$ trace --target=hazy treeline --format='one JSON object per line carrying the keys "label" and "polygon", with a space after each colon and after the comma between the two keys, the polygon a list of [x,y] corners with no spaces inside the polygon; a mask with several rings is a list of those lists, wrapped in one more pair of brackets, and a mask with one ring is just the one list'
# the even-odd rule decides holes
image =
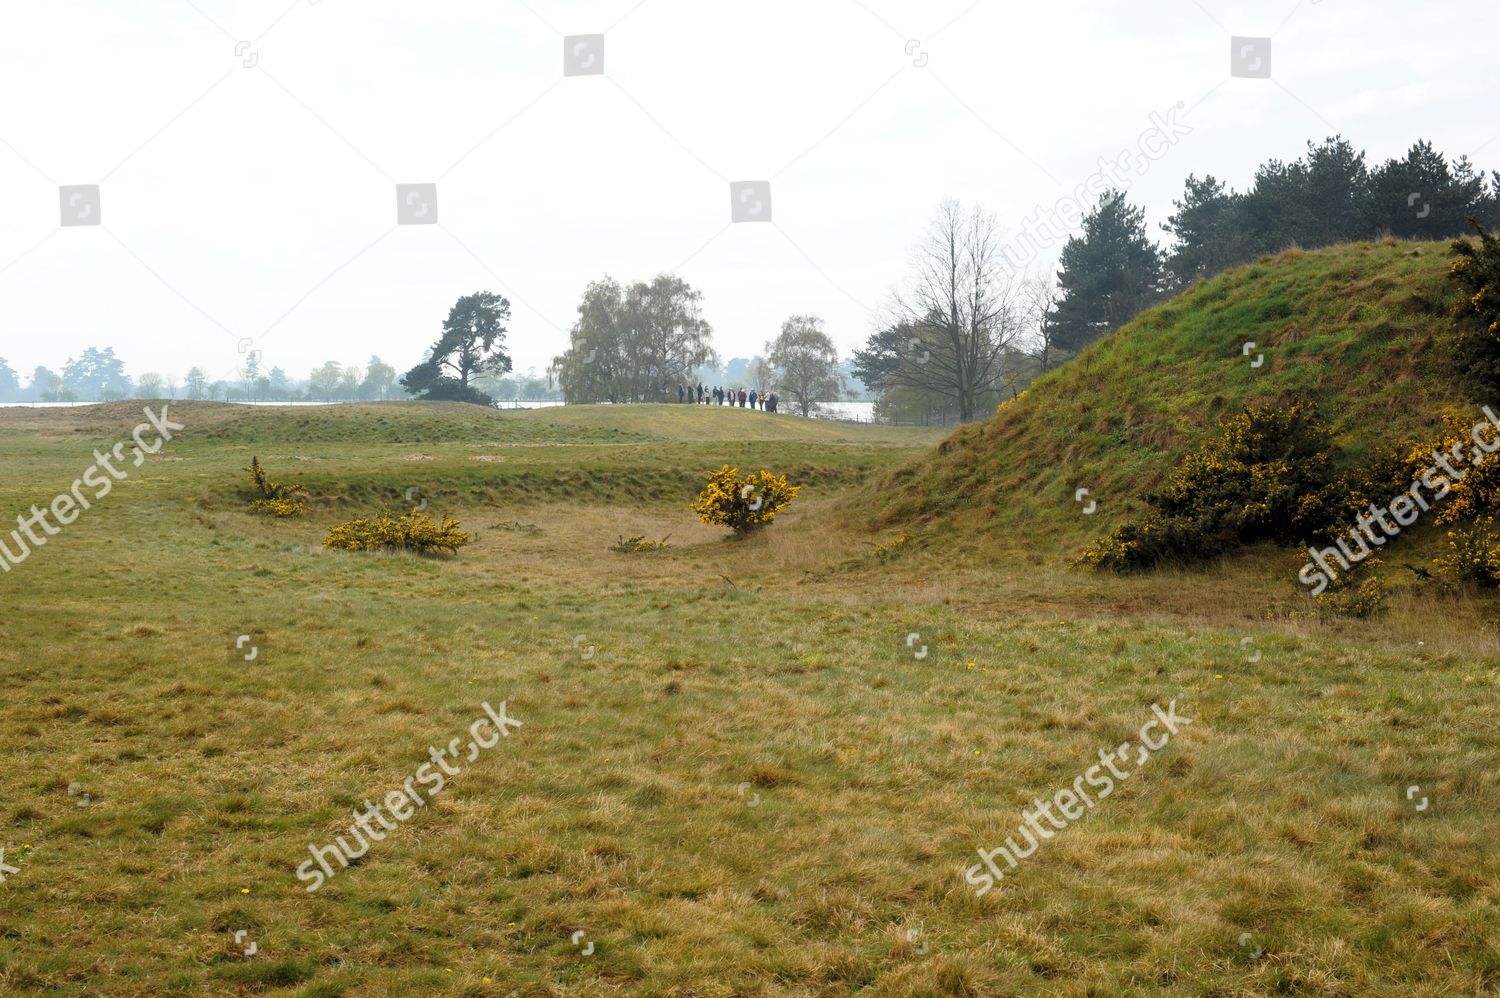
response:
{"label": "hazy treeline", "polygon": [[[395,370],[375,355],[364,366],[329,361],[300,378],[291,378],[280,367],[261,372],[257,353],[248,354],[244,368],[231,377],[211,377],[202,367],[194,367],[181,374],[146,371],[133,378],[126,372],[125,363],[111,348],[88,348],[80,357],[68,359],[58,371],[39,365],[23,378],[0,356],[0,402],[89,402],[136,398],[194,399],[222,401],[388,401],[409,397],[397,383]],[[499,401],[538,400],[558,397],[545,377],[529,373],[486,381],[487,387]]]}

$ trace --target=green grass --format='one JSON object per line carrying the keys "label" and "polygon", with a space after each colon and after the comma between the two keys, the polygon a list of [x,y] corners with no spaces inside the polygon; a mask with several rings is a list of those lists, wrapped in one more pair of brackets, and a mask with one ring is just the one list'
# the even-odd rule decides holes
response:
{"label": "green grass", "polygon": [[[528,995],[1477,994],[1500,986],[1500,864],[1491,842],[1500,793],[1493,761],[1499,685],[1491,601],[1403,590],[1379,623],[1265,620],[1263,609],[1286,593],[1275,551],[1204,569],[1138,578],[1084,576],[1041,556],[968,554],[933,531],[883,561],[847,515],[889,470],[928,453],[933,435],[672,407],[593,407],[524,415],[410,406],[255,411],[204,405],[173,407],[184,436],[0,582],[0,762],[8,775],[0,844],[18,870],[0,886],[0,991],[44,995]],[[978,847],[1000,845],[1032,798],[1053,794],[1172,699],[1193,723],[1143,770],[981,900],[962,881]],[[293,874],[310,845],[348,834],[352,809],[382,797],[501,699],[524,727],[470,763],[429,806],[310,896]],[[126,405],[59,412],[0,411],[0,510],[19,512],[56,494],[139,418]],[[456,558],[337,555],[319,544],[336,519],[400,505],[411,484],[477,536]],[[702,470],[725,463],[803,470],[812,482],[770,529],[741,542],[697,522],[687,508]],[[315,499],[307,516],[282,522],[245,513],[243,467],[255,452],[274,478],[304,480]],[[610,552],[619,535],[673,538],[650,555]],[[230,656],[236,634],[263,634],[255,663]],[[1417,813],[1402,794],[1415,781],[1431,806]],[[916,631],[930,653],[916,660],[905,638]]]}
{"label": "green grass", "polygon": [[[883,525],[927,524],[987,538],[980,548],[993,552],[1004,534],[1024,533],[1046,537],[1035,549],[1070,558],[1092,538],[1144,509],[1139,497],[1162,482],[1179,457],[1215,434],[1218,420],[1252,403],[1315,400],[1336,431],[1338,444],[1355,460],[1380,445],[1431,434],[1445,408],[1457,408],[1479,419],[1478,403],[1466,400],[1453,365],[1449,244],[1385,241],[1306,252],[1295,249],[1201,283],[1085,350],[1077,361],[1051,372],[993,418],[955,432],[933,457],[911,461],[855,502]],[[1087,488],[1099,511],[1091,517],[1078,516],[1077,488]]]}

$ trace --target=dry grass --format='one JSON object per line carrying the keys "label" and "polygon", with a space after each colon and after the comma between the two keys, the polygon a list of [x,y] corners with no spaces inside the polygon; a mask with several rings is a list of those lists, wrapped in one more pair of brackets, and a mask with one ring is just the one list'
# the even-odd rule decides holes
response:
{"label": "dry grass", "polygon": [[[23,995],[515,995],[1480,994],[1500,986],[1500,863],[1490,845],[1500,792],[1492,757],[1499,684],[1490,600],[1398,592],[1389,618],[1371,623],[1268,623],[1263,609],[1287,594],[1279,555],[1147,580],[1080,575],[1043,553],[965,557],[925,534],[886,562],[841,517],[837,489],[814,490],[762,534],[737,542],[695,520],[686,503],[608,498],[608,483],[580,485],[573,501],[500,506],[436,490],[431,513],[457,515],[477,537],[456,559],[324,553],[318,541],[354,499],[281,523],[247,516],[224,493],[241,445],[186,440],[176,464],[154,465],[6,578],[0,630],[0,757],[10,775],[0,843],[19,870],[0,885],[0,988]],[[978,847],[1000,844],[1034,796],[1051,795],[1173,698],[1193,723],[1145,769],[981,900],[962,881]],[[312,844],[347,832],[351,809],[383,796],[500,699],[525,726],[465,767],[429,807],[310,897],[292,873]],[[0,438],[2,508],[24,508],[83,456],[73,438]],[[333,482],[367,470],[395,490],[408,469],[312,440],[301,446]],[[447,441],[422,474],[461,476],[473,451]],[[618,535],[671,535],[671,547],[642,556],[609,552]],[[229,657],[233,634],[263,631],[264,653],[251,665]],[[690,452],[651,443],[639,461],[673,461]],[[1432,804],[1418,814],[1401,793],[1415,781]],[[931,651],[916,660],[903,639],[915,630]],[[243,928],[259,949],[246,959],[232,935]],[[579,929],[597,947],[587,958],[569,939]]]}

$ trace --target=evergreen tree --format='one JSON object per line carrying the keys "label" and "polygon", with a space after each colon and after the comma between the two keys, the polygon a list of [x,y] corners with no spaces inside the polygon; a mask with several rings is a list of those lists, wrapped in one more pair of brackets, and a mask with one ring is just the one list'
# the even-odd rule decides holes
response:
{"label": "evergreen tree", "polygon": [[1061,254],[1061,269],[1058,274],[1058,302],[1048,320],[1051,342],[1060,349],[1073,352],[1122,325],[1160,297],[1167,286],[1163,253],[1148,237],[1143,209],[1127,204],[1122,191],[1107,191],[1083,222],[1082,235],[1070,237]]}
{"label": "evergreen tree", "polygon": [[1309,141],[1298,243],[1307,248],[1321,247],[1368,238],[1371,232],[1370,207],[1370,178],[1363,151],[1357,152],[1343,137],[1335,136],[1316,147]]}
{"label": "evergreen tree", "polygon": [[400,382],[407,392],[423,400],[463,401],[492,406],[494,400],[471,384],[480,375],[501,375],[511,370],[511,361],[503,347],[506,331],[505,323],[510,317],[510,303],[502,296],[489,292],[480,292],[459,299],[444,322],[441,336],[431,349],[429,357],[406,373]]}
{"label": "evergreen tree", "polygon": [[4,358],[0,358],[0,401],[16,401],[20,399],[21,391],[19,379],[17,375]]}
{"label": "evergreen tree", "polygon": [[1199,180],[1191,174],[1187,179],[1183,200],[1173,202],[1177,210],[1162,227],[1177,239],[1167,263],[1176,287],[1180,288],[1253,258],[1250,241],[1244,227],[1242,208],[1243,196],[1229,189],[1211,175]]}
{"label": "evergreen tree", "polygon": [[1451,163],[1427,141],[1415,143],[1402,160],[1391,159],[1376,170],[1371,180],[1372,208],[1376,229],[1388,230],[1398,238],[1422,240],[1453,238],[1468,232],[1468,220],[1486,218],[1493,208],[1483,179],[1465,157]]}

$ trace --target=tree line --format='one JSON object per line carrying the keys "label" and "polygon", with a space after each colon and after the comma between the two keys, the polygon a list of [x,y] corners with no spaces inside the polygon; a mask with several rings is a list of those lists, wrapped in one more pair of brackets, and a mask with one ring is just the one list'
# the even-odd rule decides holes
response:
{"label": "tree line", "polygon": [[1188,176],[1183,195],[1162,227],[1175,241],[1165,248],[1150,238],[1144,209],[1130,204],[1122,191],[1106,190],[1064,246],[1055,275],[1020,274],[1006,262],[1003,241],[993,214],[951,202],[943,204],[917,253],[910,281],[894,294],[887,320],[854,355],[854,373],[881,396],[881,412],[937,411],[965,421],[980,417],[1026,384],[1158,302],[1224,270],[1296,245],[1308,249],[1389,236],[1414,240],[1442,240],[1472,233],[1471,221],[1500,229],[1500,170],[1484,174],[1463,157],[1451,160],[1424,141],[1374,167],[1347,140],[1337,136],[1307,147],[1307,155],[1291,162],[1269,160],[1256,170],[1248,190],[1238,192],[1213,176]]}
{"label": "tree line", "polygon": [[[212,377],[201,367],[192,367],[183,375],[147,371],[134,378],[127,374],[124,361],[110,348],[87,348],[78,358],[70,358],[58,372],[40,364],[25,379],[0,357],[0,402],[96,402],[131,398],[154,399],[181,399],[248,402],[343,401],[389,401],[408,397],[397,383],[397,371],[374,355],[365,366],[327,361],[300,379],[291,378],[279,367],[262,372],[258,353],[249,352],[240,370],[230,377]],[[529,374],[497,378],[485,384],[499,401],[550,399],[556,395],[544,376]]]}
{"label": "tree line", "polygon": [[[915,251],[908,275],[892,289],[875,332],[844,364],[819,316],[794,313],[747,368],[733,366],[726,386],[779,392],[790,410],[807,415],[846,393],[847,372],[878,396],[877,413],[887,418],[972,421],[1043,373],[1171,294],[1223,270],[1291,246],[1310,248],[1383,236],[1434,241],[1463,235],[1473,222],[1500,229],[1500,170],[1482,174],[1464,157],[1451,160],[1424,141],[1374,167],[1344,138],[1334,135],[1292,162],[1267,161],[1241,193],[1213,176],[1188,176],[1183,195],[1161,228],[1174,238],[1165,248],[1150,238],[1144,209],[1130,204],[1122,191],[1106,190],[1064,246],[1054,274],[1022,273],[1012,266],[1003,232],[992,211],[943,201]],[[458,299],[422,360],[400,377],[376,356],[364,367],[327,362],[296,383],[277,367],[263,374],[252,352],[238,378],[211,380],[197,367],[181,382],[149,372],[133,383],[112,350],[89,349],[57,374],[38,366],[28,386],[0,359],[0,400],[95,400],[139,395],[236,400],[382,400],[400,397],[493,404],[499,399],[543,399],[556,387],[565,403],[633,403],[675,401],[677,387],[712,382],[720,365],[699,291],[675,274],[624,284],[607,275],[584,288],[566,350],[552,359],[544,376],[515,377],[505,345],[511,305],[504,296],[484,290]]]}

